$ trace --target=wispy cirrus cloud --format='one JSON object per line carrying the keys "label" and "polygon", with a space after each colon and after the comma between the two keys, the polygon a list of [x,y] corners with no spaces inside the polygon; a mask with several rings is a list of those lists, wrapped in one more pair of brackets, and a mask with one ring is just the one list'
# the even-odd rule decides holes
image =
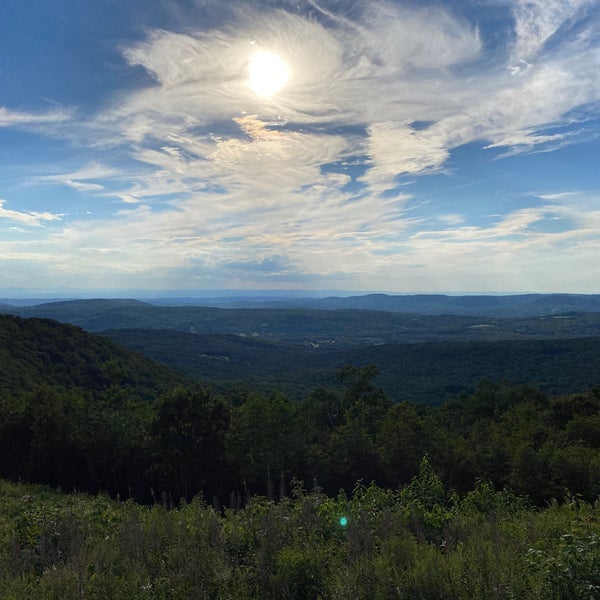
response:
{"label": "wispy cirrus cloud", "polygon": [[13,128],[17,127],[34,128],[44,125],[58,125],[64,123],[72,118],[72,111],[64,109],[59,109],[51,112],[41,113],[25,112],[10,110],[0,105],[0,127],[8,127]]}
{"label": "wispy cirrus cloud", "polygon": [[57,186],[65,186],[86,194],[115,196],[112,192],[106,192],[106,185],[111,182],[111,186],[123,184],[123,180],[129,180],[132,175],[131,171],[117,166],[110,166],[93,161],[75,170],[55,172],[51,174],[37,175],[30,178],[24,184],[29,187],[38,185]]}
{"label": "wispy cirrus cloud", "polygon": [[[362,149],[370,161],[362,181],[378,193],[402,174],[423,174],[443,167],[452,149],[474,141],[488,142],[488,148],[503,147],[516,151],[565,142],[574,134],[544,133],[544,128],[559,126],[574,108],[600,101],[596,46],[583,47],[574,55],[569,40],[530,70],[515,75],[502,67],[475,80],[476,64],[483,51],[479,30],[441,10],[408,8],[379,2],[363,12],[355,4],[355,18],[343,17],[320,7],[323,23],[281,10],[262,14],[254,9],[239,9],[233,22],[226,28],[187,34],[156,30],[144,41],[123,51],[129,62],[149,70],[158,84],[133,95],[115,110],[98,116],[97,124],[114,127],[122,139],[145,145],[145,140],[163,140],[173,152],[179,147],[170,140],[192,138],[196,158],[208,161],[206,174],[226,171],[226,153],[244,155],[250,167],[265,145],[264,131],[277,129],[282,145],[284,136],[311,142],[311,137],[298,135],[298,127],[321,124],[323,134],[335,123],[360,127],[367,135],[349,135],[335,160]],[[542,9],[540,2],[514,2],[515,34],[512,56],[539,56],[545,42],[564,22],[575,19],[595,3],[591,0],[552,4]],[[272,48],[289,62],[293,77],[282,93],[267,105],[246,86],[246,64],[255,48]],[[239,124],[211,150],[207,134],[224,121]],[[244,114],[263,124],[263,138],[245,139]],[[524,24],[534,11],[546,19],[536,30],[527,30]],[[150,150],[138,151],[137,158],[153,163]],[[430,125],[415,133],[410,123],[427,121]],[[185,167],[176,155],[171,166],[176,171]],[[198,163],[187,161],[188,170],[197,173]],[[286,131],[285,125],[294,123],[295,131]],[[311,159],[311,145],[306,146],[306,156]],[[204,128],[205,141],[197,143]]]}
{"label": "wispy cirrus cloud", "polygon": [[589,9],[593,9],[596,4],[595,0],[514,0],[513,11],[515,22],[515,40],[512,55],[516,65],[527,65],[531,60],[535,60],[544,47],[559,30],[563,26],[573,25],[578,18]]}
{"label": "wispy cirrus cloud", "polygon": [[8,203],[4,200],[0,199],[0,219],[4,219],[32,227],[43,227],[44,222],[53,221],[58,221],[62,219],[63,215],[59,214],[55,214],[48,212],[23,212],[9,209],[4,206]]}
{"label": "wispy cirrus cloud", "polygon": [[[82,168],[61,169],[28,178],[31,184],[68,186],[83,198],[106,202],[111,207],[95,220],[71,220],[44,240],[45,248],[65,270],[108,269],[142,278],[166,271],[242,281],[249,285],[259,272],[305,281],[308,274],[352,274],[373,289],[403,272],[416,285],[425,272],[439,274],[444,255],[454,257],[465,274],[481,273],[483,256],[524,254],[561,249],[568,239],[588,256],[595,219],[583,221],[574,206],[559,202],[538,207],[524,194],[521,209],[503,209],[494,224],[475,223],[457,207],[443,206],[436,217],[408,209],[417,192],[409,185],[427,175],[452,173],[457,150],[476,143],[493,156],[556,149],[596,133],[593,123],[600,103],[600,40],[594,29],[598,24],[598,0],[516,0],[504,3],[512,12],[512,20],[505,23],[501,43],[486,43],[487,27],[453,11],[453,5],[355,1],[346,3],[327,1],[298,4],[228,3],[225,20],[207,26],[194,19],[177,30],[153,28],[140,41],[122,43],[122,57],[131,69],[142,69],[153,79],[150,85],[121,93],[85,121],[74,110],[35,115],[0,109],[0,127],[44,127],[44,134],[77,142]],[[249,59],[262,48],[275,52],[289,64],[290,80],[278,95],[266,99],[255,95],[247,84]],[[19,213],[2,208],[1,217],[40,226],[51,213]],[[564,219],[564,227],[542,228],[554,217]]]}

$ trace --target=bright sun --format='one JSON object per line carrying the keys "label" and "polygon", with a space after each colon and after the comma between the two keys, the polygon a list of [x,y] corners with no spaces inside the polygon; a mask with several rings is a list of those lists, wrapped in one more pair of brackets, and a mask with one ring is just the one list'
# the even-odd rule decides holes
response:
{"label": "bright sun", "polygon": [[251,58],[248,69],[249,77],[247,83],[251,90],[260,97],[268,98],[280,91],[287,82],[289,78],[289,69],[287,63],[277,55],[271,52],[265,51],[260,51]]}

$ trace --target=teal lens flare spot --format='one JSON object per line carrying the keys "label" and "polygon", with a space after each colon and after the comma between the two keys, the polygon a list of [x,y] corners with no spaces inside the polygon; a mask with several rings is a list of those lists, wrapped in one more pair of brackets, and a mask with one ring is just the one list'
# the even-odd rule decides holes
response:
{"label": "teal lens flare spot", "polygon": [[348,521],[349,520],[345,517],[341,517],[339,520],[339,524],[343,527],[344,527],[347,525]]}

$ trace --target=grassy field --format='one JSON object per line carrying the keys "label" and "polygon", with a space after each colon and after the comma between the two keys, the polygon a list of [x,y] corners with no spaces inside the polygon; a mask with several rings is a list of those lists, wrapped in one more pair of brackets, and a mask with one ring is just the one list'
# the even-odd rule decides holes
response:
{"label": "grassy field", "polygon": [[293,497],[274,504],[256,496],[245,508],[220,512],[199,498],[171,509],[159,503],[150,507],[98,497],[54,493],[47,488],[0,482],[0,594],[4,600],[73,600],[82,598],[124,600],[169,600],[360,599],[486,600],[511,598],[533,600],[593,600],[600,595],[600,507],[573,500],[535,511],[522,500],[482,483],[461,499],[446,491],[428,468],[422,465],[421,474],[400,492],[357,486],[352,496],[332,498],[297,488]]}

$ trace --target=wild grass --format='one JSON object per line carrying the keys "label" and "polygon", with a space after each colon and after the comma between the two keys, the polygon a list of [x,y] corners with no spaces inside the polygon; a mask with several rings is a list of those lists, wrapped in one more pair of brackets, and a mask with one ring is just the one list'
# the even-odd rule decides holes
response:
{"label": "wild grass", "polygon": [[[143,599],[177,600],[181,599],[248,600],[272,598],[295,600],[373,599],[450,600],[531,599],[598,599],[600,587],[600,506],[576,500],[535,510],[518,498],[483,483],[463,498],[438,492],[431,472],[423,471],[414,485],[399,492],[358,485],[351,497],[328,498],[318,491],[307,492],[297,487],[292,498],[276,503],[257,497],[242,509],[219,512],[199,499],[170,510],[160,505],[148,507],[129,502],[116,502],[102,496],[62,495],[46,488],[0,482],[0,597],[6,600]],[[340,525],[340,516],[347,517],[347,526]]]}

